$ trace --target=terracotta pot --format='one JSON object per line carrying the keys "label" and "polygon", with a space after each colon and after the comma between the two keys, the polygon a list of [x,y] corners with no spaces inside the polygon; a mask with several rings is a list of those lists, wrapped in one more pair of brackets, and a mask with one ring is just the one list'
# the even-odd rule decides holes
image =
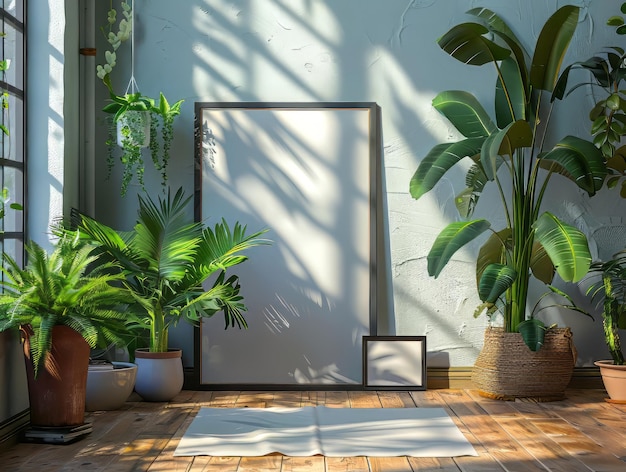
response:
{"label": "terracotta pot", "polygon": [[603,360],[594,362],[594,365],[599,366],[603,382],[611,401],[618,403],[626,403],[626,365],[615,365],[612,360]]}
{"label": "terracotta pot", "polygon": [[182,350],[178,349],[171,349],[166,352],[151,352],[147,349],[137,349],[135,352],[135,362],[138,367],[135,386],[135,390],[145,401],[168,401],[175,397],[182,389],[184,381],[184,375],[182,361]]}
{"label": "terracotta pot", "polygon": [[550,401],[563,399],[567,387],[571,379],[576,359],[576,353],[573,343],[573,336],[570,328],[552,328],[546,332],[543,346],[537,351],[532,351],[527,347],[519,333],[506,333],[503,328],[490,327],[486,329],[484,345],[473,367],[472,378],[481,395],[491,398],[506,400],[512,400],[516,398],[531,398],[537,401]]}
{"label": "terracotta pot", "polygon": [[31,361],[29,337],[25,337],[24,346],[30,406],[30,420],[32,426],[49,426],[60,427],[80,425],[84,423],[86,390],[86,385],[90,351],[90,347],[80,334],[67,326],[55,326],[52,330],[52,347],[50,353],[45,362],[45,368],[40,370],[35,380],[34,373],[34,368]]}

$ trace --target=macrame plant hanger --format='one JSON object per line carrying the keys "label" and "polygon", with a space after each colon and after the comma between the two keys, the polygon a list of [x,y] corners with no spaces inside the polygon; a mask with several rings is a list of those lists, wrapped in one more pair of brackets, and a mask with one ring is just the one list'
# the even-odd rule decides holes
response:
{"label": "macrame plant hanger", "polygon": [[[126,138],[122,130],[126,127],[130,127],[134,142],[140,141],[140,147],[144,148],[149,146],[150,140],[150,121],[151,119],[149,111],[144,112],[140,111],[131,110],[132,119],[123,120],[121,117],[117,124],[117,141],[119,146],[123,148],[123,142]],[[130,29],[131,69],[131,75],[125,93],[126,96],[139,93],[139,88],[134,74],[135,56],[135,2],[133,0],[131,4]]]}
{"label": "macrame plant hanger", "polygon": [[130,94],[134,94],[138,92],[139,88],[134,75],[135,55],[135,16],[135,4],[134,0],[132,1],[131,16],[131,34],[130,38],[131,44],[130,43],[131,53],[131,76],[125,92],[127,96],[130,92]]}

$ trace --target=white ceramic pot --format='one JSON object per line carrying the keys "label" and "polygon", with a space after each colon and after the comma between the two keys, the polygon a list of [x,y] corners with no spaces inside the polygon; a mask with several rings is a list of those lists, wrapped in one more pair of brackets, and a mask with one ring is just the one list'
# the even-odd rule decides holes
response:
{"label": "white ceramic pot", "polygon": [[135,352],[135,361],[138,367],[135,390],[144,400],[159,402],[168,401],[175,397],[182,389],[184,381],[184,375],[182,361],[182,350],[178,349],[171,349],[167,352],[153,353],[148,351],[148,349],[137,349]]}
{"label": "white ceramic pot", "polygon": [[124,362],[112,362],[114,369],[106,370],[90,368],[88,372],[87,379],[86,401],[85,408],[88,411],[113,410],[120,408],[126,401],[133,391],[135,383],[137,371],[137,365],[132,363]]}
{"label": "white ceramic pot", "polygon": [[117,144],[121,147],[125,147],[124,141],[127,140],[133,144],[143,148],[148,147],[150,142],[150,129],[151,117],[149,112],[145,111],[138,111],[130,110],[123,114],[117,122]]}

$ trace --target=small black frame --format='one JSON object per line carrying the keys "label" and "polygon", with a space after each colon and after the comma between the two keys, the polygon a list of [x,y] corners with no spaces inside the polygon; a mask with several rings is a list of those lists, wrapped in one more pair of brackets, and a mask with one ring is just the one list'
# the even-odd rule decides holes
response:
{"label": "small black frame", "polygon": [[378,390],[426,390],[427,386],[426,352],[426,336],[363,336],[363,385],[365,389]]}

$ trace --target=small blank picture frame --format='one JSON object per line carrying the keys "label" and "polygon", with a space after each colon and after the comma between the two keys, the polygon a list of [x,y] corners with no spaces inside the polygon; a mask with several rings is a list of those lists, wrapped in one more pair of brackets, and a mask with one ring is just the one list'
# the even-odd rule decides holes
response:
{"label": "small blank picture frame", "polygon": [[363,378],[364,388],[378,390],[426,390],[426,336],[363,336]]}

